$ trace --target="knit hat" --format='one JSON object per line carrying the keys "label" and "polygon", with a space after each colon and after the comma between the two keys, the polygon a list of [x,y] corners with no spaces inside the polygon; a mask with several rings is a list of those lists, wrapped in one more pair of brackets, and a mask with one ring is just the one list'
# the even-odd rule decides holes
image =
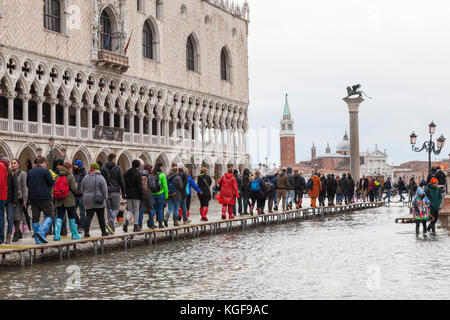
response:
{"label": "knit hat", "polygon": [[141,164],[139,160],[133,160],[132,163],[132,167],[135,168],[139,168]]}
{"label": "knit hat", "polygon": [[74,160],[74,165],[76,165],[81,168],[82,166],[83,165],[81,160],[76,160],[75,162]]}
{"label": "knit hat", "polygon": [[436,178],[432,178],[430,182],[432,183],[430,184],[438,183],[438,179]]}
{"label": "knit hat", "polygon": [[94,170],[100,170],[100,166],[96,163],[92,163],[94,164],[91,164],[90,168]]}

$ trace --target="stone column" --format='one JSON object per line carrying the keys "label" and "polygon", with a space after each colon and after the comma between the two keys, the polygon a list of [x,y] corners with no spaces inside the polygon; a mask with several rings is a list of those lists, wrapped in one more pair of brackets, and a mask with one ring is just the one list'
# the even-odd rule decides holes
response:
{"label": "stone column", "polygon": [[76,138],[79,139],[81,138],[81,112],[82,104],[80,103],[75,103],[74,106],[76,113]]}
{"label": "stone column", "polygon": [[115,108],[111,108],[110,110],[109,119],[110,127],[114,128],[115,127],[114,124],[114,117],[116,110]]}
{"label": "stone column", "polygon": [[157,135],[157,145],[160,146],[161,146],[161,117],[159,116],[158,115],[156,119],[157,129],[156,131]]}
{"label": "stone column", "polygon": [[90,105],[88,107],[87,105],[88,125],[88,139],[92,139],[93,137],[93,114],[94,106]]}
{"label": "stone column", "polygon": [[58,100],[57,99],[53,99],[50,101],[51,117],[51,121],[52,135],[55,136],[56,134],[56,105],[58,102]]}
{"label": "stone column", "polygon": [[120,128],[123,129],[124,129],[125,120],[125,116],[126,112],[125,110],[121,110],[119,111],[120,121]]}
{"label": "stone column", "polygon": [[165,118],[164,125],[165,126],[164,129],[165,141],[165,145],[169,145],[169,125],[170,117],[166,117],[168,118]]}
{"label": "stone column", "polygon": [[23,123],[24,133],[29,133],[29,101],[32,95],[26,94],[22,97],[23,105],[22,110],[23,108]]}
{"label": "stone column", "polygon": [[359,122],[358,118],[359,112],[359,106],[365,100],[361,98],[344,98],[343,100],[347,103],[349,110],[350,136],[350,165],[352,178],[356,181],[359,181],[360,177],[360,162],[359,139]]}
{"label": "stone column", "polygon": [[37,129],[37,133],[39,136],[43,135],[43,128],[42,124],[43,120],[42,118],[43,112],[43,102],[45,101],[45,97],[38,96],[35,100],[37,104],[37,125],[38,125]]}
{"label": "stone column", "polygon": [[99,113],[99,126],[102,126],[100,127],[104,126],[104,113],[105,109],[104,107],[100,107],[99,110],[98,115]]}
{"label": "stone column", "polygon": [[129,113],[129,125],[130,135],[131,143],[134,143],[134,120],[136,113],[137,112],[133,111]]}
{"label": "stone column", "polygon": [[15,92],[11,92],[7,94],[8,104],[8,130],[9,132],[13,132],[14,114],[14,100],[16,96],[16,94]]}
{"label": "stone column", "polygon": [[152,126],[153,114],[148,114],[148,119],[147,117],[148,125],[148,129],[149,141],[149,145],[152,145]]}
{"label": "stone column", "polygon": [[64,125],[64,136],[67,137],[69,136],[69,108],[71,104],[69,101],[67,101],[63,103],[64,113],[63,121]]}
{"label": "stone column", "polygon": [[143,144],[144,142],[144,124],[143,119],[144,121],[144,115],[143,113],[139,113],[138,115],[139,121],[139,125],[140,139],[140,143]]}

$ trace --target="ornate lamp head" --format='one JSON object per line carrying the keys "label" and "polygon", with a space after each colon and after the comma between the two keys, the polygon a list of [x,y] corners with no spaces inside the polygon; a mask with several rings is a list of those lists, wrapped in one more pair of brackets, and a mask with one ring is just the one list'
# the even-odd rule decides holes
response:
{"label": "ornate lamp head", "polygon": [[446,139],[445,138],[442,134],[437,140],[437,146],[440,150],[441,149],[444,147]]}
{"label": "ornate lamp head", "polygon": [[417,135],[413,132],[410,136],[411,145],[415,145],[417,140]]}
{"label": "ornate lamp head", "polygon": [[430,134],[434,134],[435,132],[436,126],[433,121],[429,124],[429,132]]}
{"label": "ornate lamp head", "polygon": [[55,139],[52,137],[50,137],[48,141],[49,141],[49,145],[52,149],[53,148],[55,143]]}

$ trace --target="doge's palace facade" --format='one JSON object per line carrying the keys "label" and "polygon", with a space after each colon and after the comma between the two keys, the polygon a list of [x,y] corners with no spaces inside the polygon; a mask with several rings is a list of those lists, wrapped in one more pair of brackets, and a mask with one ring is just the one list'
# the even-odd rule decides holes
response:
{"label": "doge's palace facade", "polygon": [[[69,162],[80,158],[85,166],[96,161],[106,162],[107,154],[115,152],[123,169],[129,167],[133,159],[139,158],[151,164],[161,161],[167,170],[171,165],[184,162],[196,176],[202,166],[208,168],[212,176],[218,177],[230,166],[241,169],[249,165],[249,157],[246,153],[246,133],[248,129],[248,109],[249,99],[247,45],[249,18],[248,3],[241,7],[219,0],[0,0],[0,153],[20,159],[25,170],[35,157],[37,148],[41,147],[45,156],[49,150],[48,138],[52,137],[56,140],[55,151],[66,148]],[[109,129],[117,134],[113,140],[99,138]]]}

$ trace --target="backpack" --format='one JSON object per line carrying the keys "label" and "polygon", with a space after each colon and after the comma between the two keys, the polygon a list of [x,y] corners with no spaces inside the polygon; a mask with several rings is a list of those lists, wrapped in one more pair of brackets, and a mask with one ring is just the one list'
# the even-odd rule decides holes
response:
{"label": "backpack", "polygon": [[53,191],[53,197],[58,200],[65,199],[69,194],[69,186],[68,181],[66,176],[58,176],[55,183]]}
{"label": "backpack", "polygon": [[313,183],[312,179],[309,179],[306,185],[306,188],[309,190],[313,188]]}
{"label": "backpack", "polygon": [[159,178],[159,176],[155,177],[156,176],[150,174],[146,177],[148,177],[148,185],[152,193],[156,193],[160,191],[161,190],[161,186]]}
{"label": "backpack", "polygon": [[176,195],[177,190],[175,180],[176,176],[171,177],[173,178],[168,179],[167,183],[168,187],[168,195],[172,197]]}
{"label": "backpack", "polygon": [[260,190],[259,178],[258,178],[254,180],[253,180],[250,185],[250,190],[253,192],[261,191]]}

